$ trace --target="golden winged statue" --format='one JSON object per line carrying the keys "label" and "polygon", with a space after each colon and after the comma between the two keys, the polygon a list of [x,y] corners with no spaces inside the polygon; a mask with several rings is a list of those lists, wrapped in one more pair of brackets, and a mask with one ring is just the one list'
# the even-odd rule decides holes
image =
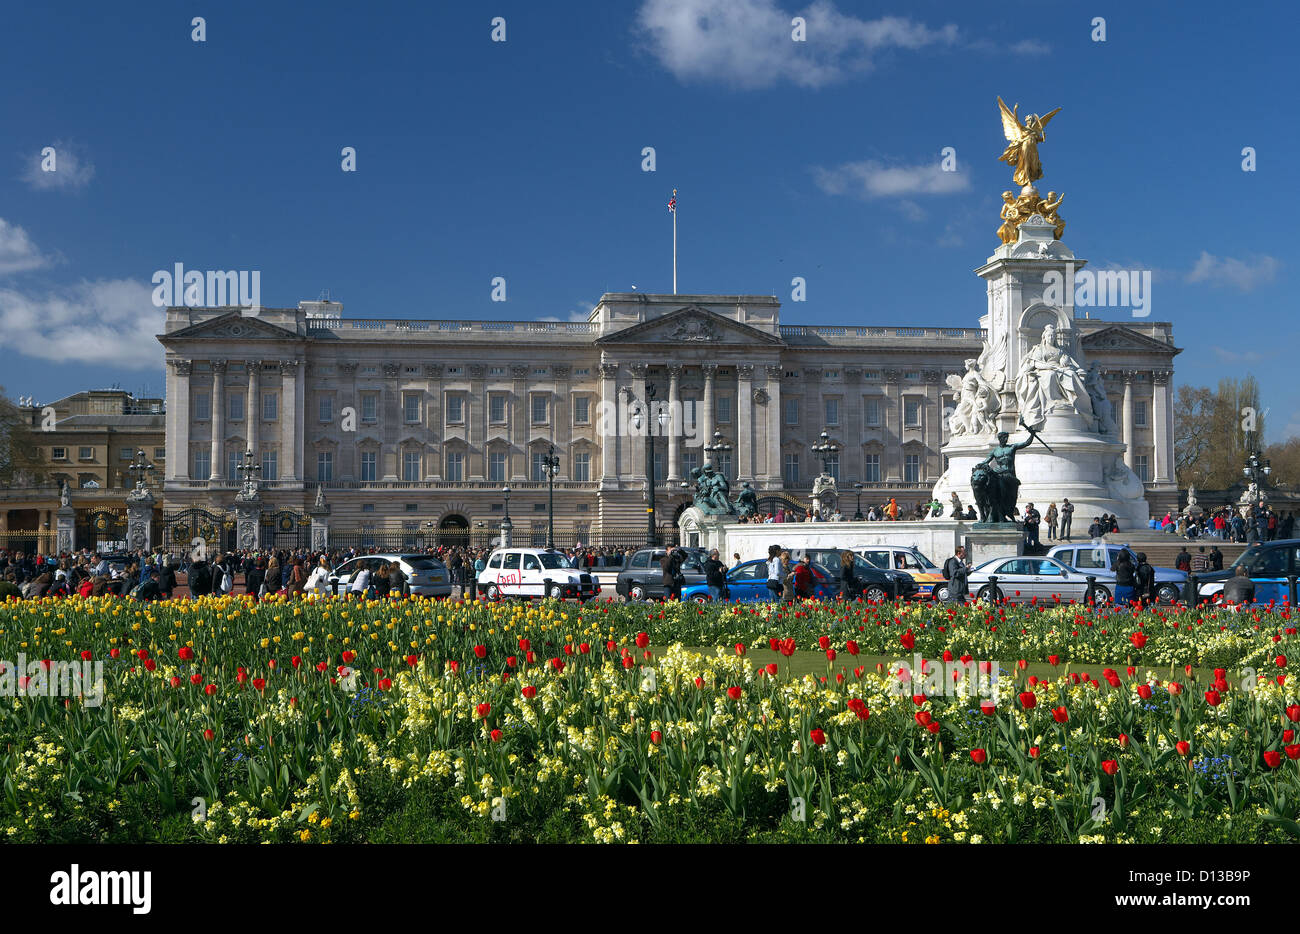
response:
{"label": "golden winged statue", "polygon": [[1059,107],[1042,117],[1036,114],[1028,114],[1022,124],[1018,118],[1018,102],[1014,109],[1008,109],[999,95],[998,100],[1004,132],[1008,145],[1000,159],[1014,167],[1013,181],[1023,187],[1031,184],[1044,175],[1038,155],[1037,144],[1045,141],[1045,126],[1063,108]]}

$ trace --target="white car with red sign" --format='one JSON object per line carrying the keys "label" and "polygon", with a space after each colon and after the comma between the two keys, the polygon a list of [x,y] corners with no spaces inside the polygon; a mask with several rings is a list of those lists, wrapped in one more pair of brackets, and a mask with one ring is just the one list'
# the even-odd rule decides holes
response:
{"label": "white car with red sign", "polygon": [[561,599],[572,597],[581,600],[591,599],[600,592],[599,582],[594,576],[573,566],[565,555],[557,551],[534,548],[502,548],[491,554],[482,573],[476,578],[479,595],[494,601],[506,597],[531,597]]}

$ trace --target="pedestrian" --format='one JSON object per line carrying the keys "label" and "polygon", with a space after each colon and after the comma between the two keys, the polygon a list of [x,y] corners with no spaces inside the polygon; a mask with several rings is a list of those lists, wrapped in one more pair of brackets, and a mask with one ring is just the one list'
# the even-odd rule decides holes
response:
{"label": "pedestrian", "polygon": [[783,592],[783,583],[781,555],[781,549],[779,545],[773,544],[768,547],[767,572],[767,586],[774,602],[780,602]]}
{"label": "pedestrian", "polygon": [[782,595],[782,600],[787,603],[793,602],[794,596],[794,589],[793,568],[788,550],[782,550],[780,555],[781,567]]}
{"label": "pedestrian", "polygon": [[809,599],[813,597],[814,578],[812,573],[810,557],[806,553],[796,565],[791,575],[794,596],[800,599]]}
{"label": "pedestrian", "polygon": [[1191,573],[1198,574],[1204,574],[1210,571],[1211,567],[1211,558],[1206,552],[1205,545],[1198,546],[1198,552],[1191,557],[1190,566]]}
{"label": "pedestrian", "polygon": [[1147,555],[1140,551],[1137,555],[1137,563],[1134,570],[1134,582],[1135,596],[1144,606],[1155,601],[1155,579],[1154,570],[1147,562]]}
{"label": "pedestrian", "polygon": [[176,587],[176,574],[169,557],[164,557],[158,579],[160,594],[162,599],[166,600],[170,600]]}
{"label": "pedestrian", "polygon": [[1056,503],[1051,502],[1044,517],[1047,526],[1049,542],[1056,538],[1059,515]]}
{"label": "pedestrian", "polygon": [[1175,568],[1186,573],[1191,571],[1192,559],[1190,553],[1187,551],[1186,546],[1182,546],[1175,560]]}
{"label": "pedestrian", "polygon": [[683,560],[683,554],[678,547],[672,546],[661,559],[662,583],[665,601],[672,600],[680,600],[682,587],[685,581],[681,571]]}
{"label": "pedestrian", "polygon": [[1223,569],[1224,557],[1216,544],[1211,547],[1210,556],[1211,571],[1219,571]]}
{"label": "pedestrian", "polygon": [[1060,538],[1064,541],[1071,541],[1071,523],[1075,507],[1067,498],[1063,498],[1062,505],[1060,511]]}
{"label": "pedestrian", "polygon": [[722,602],[725,598],[727,568],[719,559],[719,553],[716,548],[711,550],[708,557],[704,563],[703,568],[711,602]]}
{"label": "pedestrian", "polygon": [[1128,550],[1124,549],[1119,553],[1114,566],[1114,571],[1116,575],[1114,601],[1117,606],[1124,606],[1129,604],[1133,601],[1136,587],[1135,566]]}
{"label": "pedestrian", "polygon": [[245,593],[252,596],[256,601],[264,594],[265,568],[263,560],[259,558],[253,562],[253,566],[245,572]]}
{"label": "pedestrian", "polygon": [[946,560],[943,569],[943,577],[949,581],[947,602],[964,603],[968,595],[968,575],[970,567],[967,561],[965,546],[956,546],[953,556]]}
{"label": "pedestrian", "polygon": [[1255,583],[1249,576],[1245,564],[1238,564],[1234,576],[1225,583],[1222,595],[1223,602],[1240,605],[1253,603],[1255,599]]}
{"label": "pedestrian", "polygon": [[838,598],[846,601],[856,599],[861,589],[856,574],[856,557],[852,551],[846,549],[841,552],[840,557]]}
{"label": "pedestrian", "polygon": [[1039,533],[1041,515],[1032,502],[1027,504],[1024,513],[1024,540],[1026,549],[1036,549],[1040,548]]}

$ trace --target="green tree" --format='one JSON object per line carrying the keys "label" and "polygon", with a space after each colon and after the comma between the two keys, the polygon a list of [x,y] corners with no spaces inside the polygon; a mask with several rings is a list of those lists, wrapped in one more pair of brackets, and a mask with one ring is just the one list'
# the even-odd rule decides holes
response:
{"label": "green tree", "polygon": [[1220,490],[1229,488],[1242,478],[1241,469],[1248,453],[1258,450],[1264,433],[1264,410],[1257,381],[1249,375],[1241,379],[1227,378],[1220,381],[1217,389],[1180,385],[1175,402],[1175,467],[1177,483],[1183,488],[1194,485],[1201,489]]}

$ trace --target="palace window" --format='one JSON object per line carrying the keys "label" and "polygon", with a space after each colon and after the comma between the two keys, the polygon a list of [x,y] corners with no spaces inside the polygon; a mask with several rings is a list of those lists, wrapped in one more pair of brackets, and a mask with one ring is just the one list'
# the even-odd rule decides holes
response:
{"label": "palace window", "polygon": [[373,483],[377,481],[377,452],[373,451],[362,451],[360,455],[360,478],[361,482]]}
{"label": "palace window", "polygon": [[406,482],[416,482],[420,480],[420,466],[421,456],[419,451],[404,451],[402,463],[403,467],[402,480]]}
{"label": "palace window", "polygon": [[374,422],[378,420],[378,393],[364,393],[361,398],[362,404],[362,420],[366,422]]}
{"label": "palace window", "polygon": [[276,451],[263,451],[261,460],[262,466],[261,480],[278,480],[278,457]]}
{"label": "palace window", "polygon": [[1148,423],[1148,413],[1146,401],[1138,401],[1134,403],[1134,413],[1133,422],[1136,427],[1147,427]]}
{"label": "palace window", "polygon": [[464,456],[463,452],[455,451],[451,451],[446,453],[446,467],[444,479],[451,482],[462,482],[464,479]]}
{"label": "palace window", "polygon": [[489,422],[492,424],[504,424],[506,421],[506,396],[501,393],[489,394]]}
{"label": "palace window", "polygon": [[278,394],[274,393],[264,393],[262,399],[262,419],[268,421],[273,421],[277,419],[278,415]]}
{"label": "palace window", "polygon": [[916,483],[920,481],[920,454],[906,454],[904,458],[904,482]]}
{"label": "palace window", "polygon": [[788,486],[792,486],[797,485],[800,481],[800,458],[798,453],[787,453],[784,458],[784,483]]}
{"label": "palace window", "polygon": [[317,463],[317,481],[329,482],[333,480],[333,452],[318,452]]}
{"label": "palace window", "polygon": [[905,398],[904,403],[904,427],[917,428],[921,427],[922,400],[917,398]]}
{"label": "palace window", "polygon": [[719,395],[716,400],[715,407],[716,420],[717,424],[730,424],[732,419],[732,397],[729,395]]}
{"label": "palace window", "polygon": [[590,398],[587,396],[575,396],[573,399],[573,420],[575,424],[582,425],[590,424]]}
{"label": "palace window", "polygon": [[328,395],[319,396],[318,404],[319,420],[323,422],[332,422],[333,418],[333,397]]}
{"label": "palace window", "polygon": [[503,483],[507,481],[506,468],[506,464],[507,456],[505,452],[497,451],[489,452],[488,459],[488,481],[494,483]]}
{"label": "palace window", "polygon": [[51,451],[51,456],[53,460],[67,460],[67,451],[65,447],[53,447]]}
{"label": "palace window", "polygon": [[210,419],[211,415],[211,399],[209,393],[196,393],[194,397],[193,416],[196,421],[205,421]]}
{"label": "palace window", "polygon": [[446,420],[448,424],[459,424],[464,422],[464,397],[459,394],[448,394],[446,401]]}
{"label": "palace window", "polygon": [[193,458],[193,468],[192,477],[195,479],[207,480],[210,475],[210,449],[199,448],[194,451]]}
{"label": "palace window", "polygon": [[418,423],[420,420],[420,394],[417,392],[408,392],[403,394],[403,415],[405,423]]}
{"label": "palace window", "polygon": [[543,425],[548,423],[548,408],[549,398],[546,394],[533,394],[531,398],[531,420],[534,425]]}
{"label": "palace window", "polygon": [[79,447],[79,455],[78,459],[82,461],[90,461],[94,460],[94,452],[93,447],[87,446]]}
{"label": "palace window", "polygon": [[572,479],[585,482],[591,480],[591,454],[588,452],[581,452],[573,455],[572,468]]}
{"label": "palace window", "polygon": [[244,419],[244,394],[241,392],[235,392],[228,395],[228,418],[232,421],[239,421]]}
{"label": "palace window", "polygon": [[869,398],[864,401],[864,425],[870,427],[878,427],[880,424],[880,402],[879,398]]}
{"label": "palace window", "polygon": [[839,400],[835,398],[829,398],[824,400],[825,406],[825,424],[828,426],[838,426],[839,422]]}
{"label": "palace window", "polygon": [[840,463],[838,453],[829,455],[826,459],[825,467],[830,476],[835,479],[838,484],[839,479]]}
{"label": "palace window", "polygon": [[864,456],[864,470],[863,481],[869,483],[879,483],[881,479],[880,462],[880,455],[877,453],[869,453]]}
{"label": "palace window", "polygon": [[785,424],[789,426],[794,426],[798,425],[799,419],[799,400],[796,398],[785,399]]}
{"label": "palace window", "polygon": [[241,452],[235,450],[227,451],[227,479],[231,482],[237,482],[239,478],[238,469],[242,459]]}
{"label": "palace window", "polygon": [[1140,480],[1144,483],[1150,482],[1149,458],[1148,455],[1134,455],[1134,470]]}

